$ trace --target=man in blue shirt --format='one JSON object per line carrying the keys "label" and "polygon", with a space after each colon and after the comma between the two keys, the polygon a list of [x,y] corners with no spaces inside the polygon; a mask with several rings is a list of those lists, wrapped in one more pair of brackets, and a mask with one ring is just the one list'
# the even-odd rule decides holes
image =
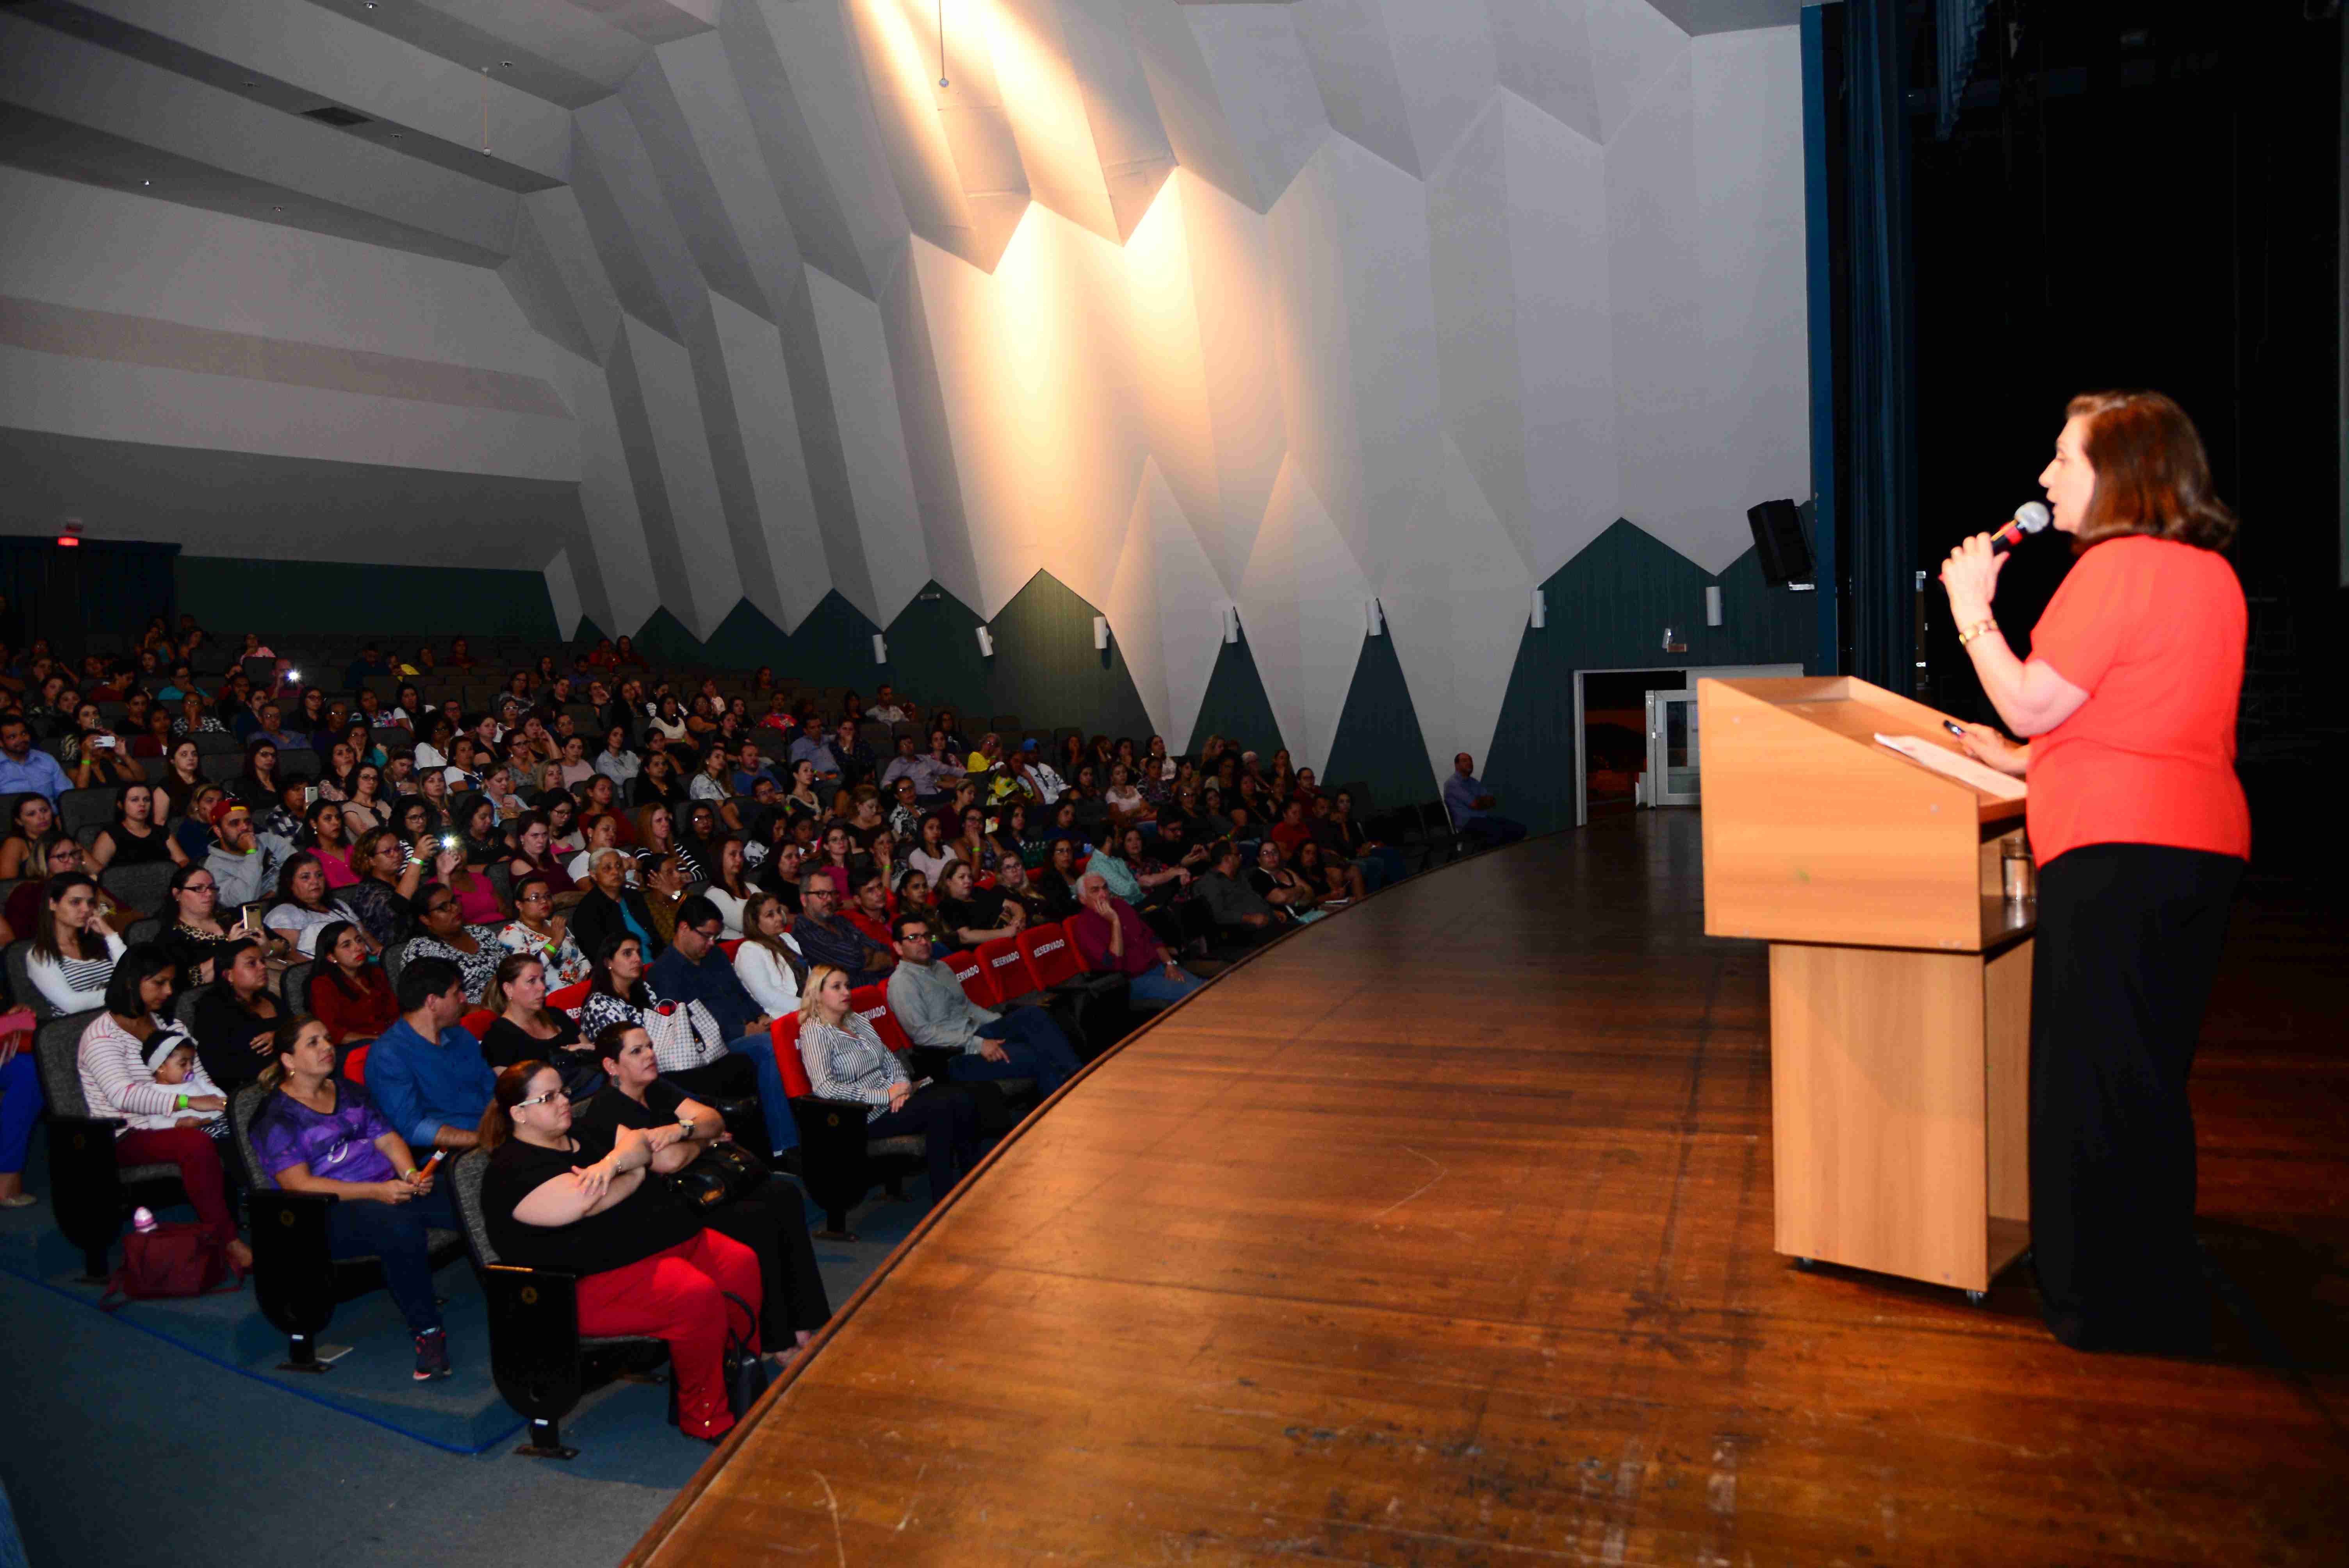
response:
{"label": "man in blue shirt", "polygon": [[799,1139],[787,1092],[775,1056],[770,1028],[773,1019],[761,1011],[727,959],[716,949],[723,930],[722,917],[713,901],[697,894],[681,902],[670,947],[649,967],[645,978],[654,994],[667,1003],[700,1002],[707,1007],[729,1039],[729,1052],[750,1058],[758,1071],[760,1102],[771,1148],[778,1152],[798,1147]]}
{"label": "man in blue shirt", "polygon": [[57,759],[46,751],[34,751],[29,727],[20,717],[0,721],[0,793],[40,793],[55,804],[59,795],[71,785]]}
{"label": "man in blue shirt", "polygon": [[789,761],[793,769],[802,761],[811,761],[814,764],[816,782],[836,784],[842,783],[841,761],[820,732],[812,728],[793,741],[790,749]]}
{"label": "man in blue shirt", "polygon": [[1516,842],[1525,837],[1527,830],[1520,823],[1491,813],[1495,798],[1473,774],[1473,758],[1465,752],[1455,755],[1454,775],[1444,787],[1444,799],[1454,830],[1486,848]]}
{"label": "man in blue shirt", "polygon": [[396,995],[403,1016],[377,1039],[367,1058],[367,1087],[387,1119],[414,1150],[468,1150],[476,1146],[478,1123],[495,1089],[496,1075],[482,1058],[478,1040],[459,1023],[468,1007],[458,966],[447,960],[425,957],[408,964],[399,975]]}

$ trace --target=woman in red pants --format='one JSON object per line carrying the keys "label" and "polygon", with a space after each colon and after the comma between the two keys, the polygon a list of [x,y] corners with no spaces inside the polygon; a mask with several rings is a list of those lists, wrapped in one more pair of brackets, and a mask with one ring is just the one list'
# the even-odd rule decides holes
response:
{"label": "woman in red pants", "polygon": [[480,1196],[492,1243],[505,1262],[577,1271],[578,1326],[585,1336],[648,1335],[664,1339],[670,1348],[681,1430],[714,1441],[735,1423],[725,1397],[722,1361],[729,1333],[756,1349],[762,1274],[753,1249],[703,1228],[700,1217],[666,1183],[646,1180],[652,1156],[687,1134],[682,1123],[653,1130],[617,1128],[609,1154],[589,1162],[570,1133],[573,1114],[559,1070],[543,1061],[525,1060],[504,1069],[480,1125],[480,1147],[490,1157]]}
{"label": "woman in red pants", "polygon": [[238,1233],[228,1197],[221,1141],[226,1132],[225,1099],[198,1070],[189,1082],[159,1082],[155,1063],[169,1053],[158,1041],[187,1039],[184,1035],[171,1034],[157,1015],[168,1000],[178,978],[176,961],[158,944],[139,944],[125,951],[106,982],[104,1008],[84,1030],[78,1049],[78,1072],[89,1115],[123,1119],[116,1140],[118,1164],[127,1167],[158,1163],[174,1164],[201,1223],[223,1243],[229,1262],[240,1272],[252,1268],[253,1253]]}

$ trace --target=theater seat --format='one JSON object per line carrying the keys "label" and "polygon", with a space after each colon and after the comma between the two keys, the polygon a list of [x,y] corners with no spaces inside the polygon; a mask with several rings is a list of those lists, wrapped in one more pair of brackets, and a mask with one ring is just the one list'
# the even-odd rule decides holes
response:
{"label": "theater seat", "polygon": [[461,1020],[463,1026],[479,1041],[484,1038],[488,1030],[495,1021],[497,1015],[486,1008],[479,1008],[467,1013]]}
{"label": "theater seat", "polygon": [[583,981],[547,994],[544,1000],[547,1006],[567,1012],[573,1012],[582,1006],[591,990],[592,981]]}

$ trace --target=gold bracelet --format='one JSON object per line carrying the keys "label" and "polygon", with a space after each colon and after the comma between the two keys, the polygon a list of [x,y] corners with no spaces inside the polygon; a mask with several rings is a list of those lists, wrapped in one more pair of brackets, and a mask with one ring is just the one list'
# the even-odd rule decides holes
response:
{"label": "gold bracelet", "polygon": [[1987,633],[1997,629],[1995,619],[1986,618],[1960,633],[1959,641],[1961,647],[1965,647]]}

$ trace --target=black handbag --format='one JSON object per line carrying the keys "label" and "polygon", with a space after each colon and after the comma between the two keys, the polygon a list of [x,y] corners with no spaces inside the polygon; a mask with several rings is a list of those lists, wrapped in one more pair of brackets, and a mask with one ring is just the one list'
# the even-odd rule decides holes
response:
{"label": "black handbag", "polygon": [[697,1159],[666,1178],[689,1206],[701,1211],[712,1208],[756,1192],[770,1177],[766,1164],[740,1145],[730,1141],[708,1144]]}
{"label": "black handbag", "polygon": [[[769,1386],[770,1377],[766,1362],[748,1339],[734,1334],[730,1313],[722,1362],[722,1370],[729,1409],[738,1418],[745,1415]],[[755,1327],[759,1315],[739,1296],[726,1291],[727,1299],[741,1309]]]}

